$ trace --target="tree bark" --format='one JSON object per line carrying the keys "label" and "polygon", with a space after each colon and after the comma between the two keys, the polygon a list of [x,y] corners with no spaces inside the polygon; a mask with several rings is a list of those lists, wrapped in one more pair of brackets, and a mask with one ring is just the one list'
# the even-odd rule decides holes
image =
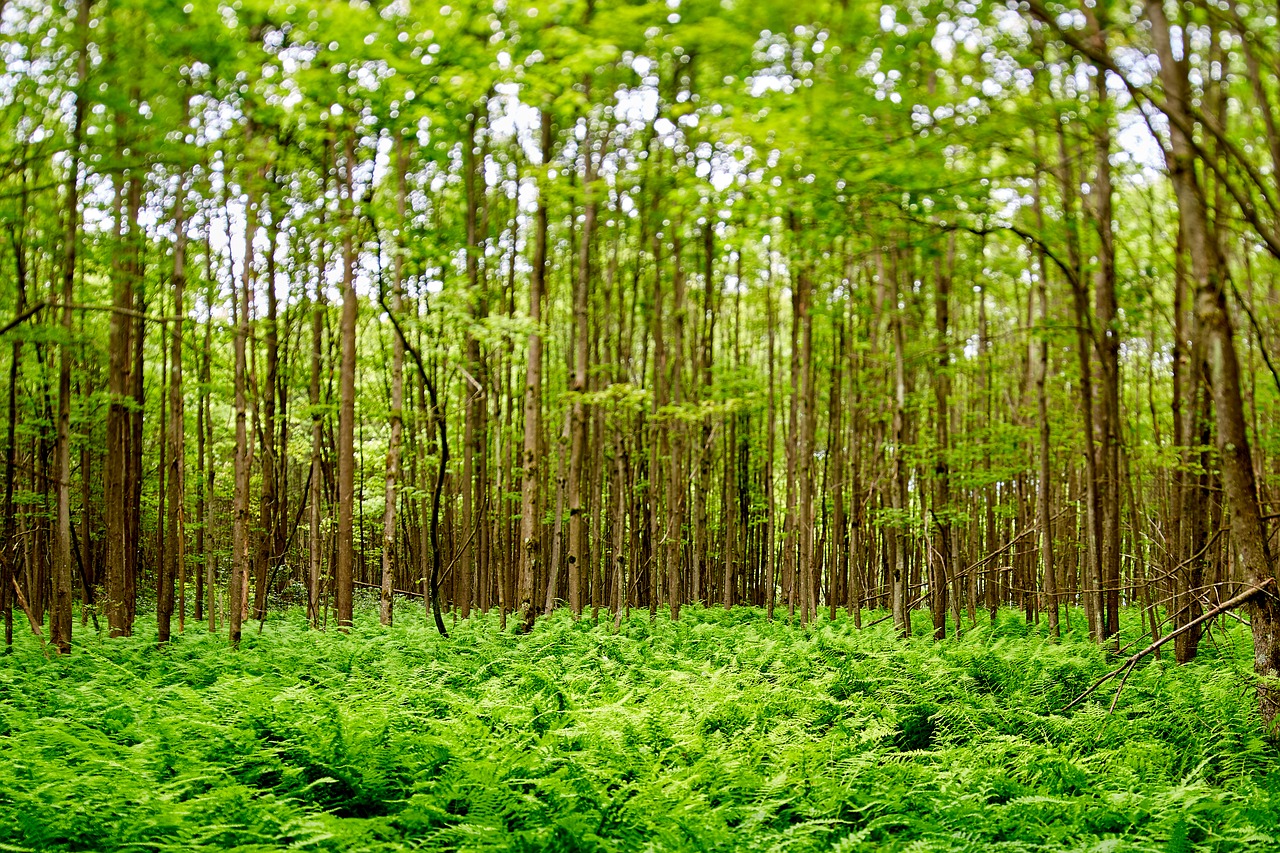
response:
{"label": "tree bark", "polygon": [[[170,354],[168,435],[164,437],[168,445],[167,497],[165,504],[167,509],[165,559],[161,566],[157,598],[158,641],[163,644],[169,640],[174,603],[174,585],[180,573],[185,580],[185,437],[183,383],[183,350],[187,245],[185,196],[186,188],[185,169],[179,176],[173,216],[175,235],[172,280],[174,304],[172,333],[169,342]],[[179,631],[185,627],[185,615],[181,608],[185,601],[179,603]],[[188,102],[184,99],[184,119],[188,110]]]}
{"label": "tree bark", "polygon": [[78,242],[79,204],[78,198],[79,156],[83,121],[86,110],[85,97],[88,68],[88,32],[91,0],[82,0],[78,5],[76,30],[79,42],[77,64],[77,93],[72,122],[72,134],[66,191],[64,249],[62,276],[62,325],[65,338],[60,346],[59,385],[56,450],[58,483],[57,506],[57,541],[50,626],[51,643],[62,653],[70,652],[72,635],[72,529],[70,513],[71,467],[70,458],[70,423],[72,347],[71,341],[73,334],[72,311]]}
{"label": "tree bark", "polygon": [[[393,621],[393,603],[392,598],[394,577],[397,513],[397,488],[401,473],[401,448],[403,428],[404,343],[397,333],[392,336],[392,369],[390,393],[390,433],[388,445],[384,489],[384,511],[382,544],[380,606],[380,620],[383,625],[391,625]],[[391,300],[391,309],[398,317],[403,309],[404,240],[402,236],[406,223],[407,180],[408,156],[402,135],[396,141],[397,194],[396,199],[398,230],[396,239]]]}
{"label": "tree bark", "polygon": [[358,298],[355,288],[355,268],[356,260],[353,186],[355,161],[355,131],[350,128],[344,137],[343,251],[342,307],[340,323],[341,356],[340,375],[339,427],[337,444],[338,484],[338,509],[337,554],[335,569],[335,608],[339,630],[349,629],[353,621],[353,600],[355,457],[354,441],[355,421],[356,329],[358,314]]}
{"label": "tree bark", "polygon": [[[533,610],[535,585],[541,572],[541,527],[538,510],[540,460],[542,360],[542,316],[547,266],[547,241],[549,221],[547,198],[549,187],[542,185],[539,189],[539,198],[535,221],[535,243],[533,264],[530,276],[528,309],[530,326],[527,342],[523,407],[523,442],[522,447],[519,597],[521,606],[528,612]],[[550,112],[540,112],[540,140],[541,164],[545,167],[551,161],[553,136]],[[552,565],[549,573],[547,611],[553,606],[554,580],[557,567]]]}
{"label": "tree bark", "polygon": [[583,475],[587,436],[586,411],[584,396],[587,392],[588,348],[588,295],[590,286],[592,258],[591,248],[597,211],[594,195],[595,168],[592,150],[592,140],[589,123],[582,142],[584,211],[579,238],[579,255],[573,302],[574,329],[574,365],[572,381],[571,427],[567,497],[569,508],[568,589],[569,605],[575,617],[580,617],[583,606],[583,566],[586,559],[586,537],[583,502]]}
{"label": "tree bark", "polygon": [[249,336],[249,310],[252,300],[254,255],[253,242],[257,229],[257,210],[252,191],[247,196],[245,215],[244,264],[242,282],[238,294],[233,291],[233,318],[236,328],[234,343],[235,375],[235,439],[232,561],[227,600],[229,640],[232,647],[238,647],[242,633],[250,554],[249,501],[251,456],[247,420],[246,381],[247,374],[246,353]]}
{"label": "tree bark", "polygon": [[[1276,571],[1261,513],[1247,432],[1234,335],[1223,288],[1223,262],[1216,237],[1210,233],[1204,192],[1196,177],[1194,148],[1183,128],[1191,126],[1191,98],[1185,64],[1174,58],[1168,19],[1160,0],[1145,0],[1144,13],[1151,24],[1170,120],[1169,174],[1175,190],[1184,238],[1192,261],[1192,275],[1196,284],[1195,313],[1205,347],[1214,407],[1223,484],[1231,514],[1231,539],[1239,554],[1247,586],[1256,587],[1276,581]],[[1280,690],[1275,685],[1280,673],[1280,610],[1274,597],[1262,595],[1251,598],[1251,617],[1259,707],[1265,723],[1272,728],[1280,711]]]}

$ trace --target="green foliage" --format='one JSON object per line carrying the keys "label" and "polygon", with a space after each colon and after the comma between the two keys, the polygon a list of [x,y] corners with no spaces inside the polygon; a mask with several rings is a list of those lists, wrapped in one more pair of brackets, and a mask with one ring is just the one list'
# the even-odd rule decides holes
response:
{"label": "green foliage", "polygon": [[861,850],[1274,850],[1280,811],[1277,752],[1263,739],[1248,684],[1249,643],[1242,630],[1232,627],[1190,667],[1154,662],[1134,672],[1113,715],[1108,691],[1066,715],[1059,710],[1111,664],[1079,634],[1054,644],[1012,611],[952,642],[900,641],[887,623],[857,632],[846,617],[807,628],[765,621],[759,611],[687,609],[679,624],[638,611],[615,630],[557,612],[524,638],[501,632],[490,616],[458,623],[444,642],[419,610],[405,607],[390,632],[365,617],[350,634],[309,632],[295,611],[228,651],[222,638],[193,630],[158,652],[146,639],[90,641],[65,658],[45,659],[30,638],[0,664],[0,849],[47,850]]}

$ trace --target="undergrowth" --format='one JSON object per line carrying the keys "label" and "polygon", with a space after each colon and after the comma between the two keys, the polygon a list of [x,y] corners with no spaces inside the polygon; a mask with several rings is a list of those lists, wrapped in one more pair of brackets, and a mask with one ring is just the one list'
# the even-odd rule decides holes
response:
{"label": "undergrowth", "polygon": [[1011,611],[953,641],[899,640],[887,624],[858,631],[844,618],[806,628],[765,620],[759,611],[686,609],[679,623],[633,611],[618,630],[557,612],[524,637],[501,632],[492,616],[457,623],[444,641],[419,611],[406,606],[388,631],[366,610],[350,634],[309,632],[297,610],[277,617],[231,653],[223,637],[190,630],[159,652],[145,623],[131,640],[83,639],[70,656],[46,658],[32,637],[0,661],[0,850],[216,850],[804,851],[1275,850],[1280,843],[1280,755],[1262,736],[1252,695],[1248,634],[1233,625],[1207,639],[1200,660],[1184,668],[1154,660],[1133,672],[1113,714],[1107,687],[1069,713],[1060,709],[1114,664],[1082,636],[1053,643]]}

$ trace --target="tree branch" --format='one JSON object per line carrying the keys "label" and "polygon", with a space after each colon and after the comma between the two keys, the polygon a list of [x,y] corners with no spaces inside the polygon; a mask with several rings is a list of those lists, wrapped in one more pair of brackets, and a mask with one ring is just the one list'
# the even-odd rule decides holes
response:
{"label": "tree branch", "polygon": [[[1214,617],[1247,601],[1273,583],[1274,579],[1268,578],[1261,583],[1231,598],[1177,629],[1128,658],[1125,663],[1100,678],[1089,688],[1061,710],[1067,711],[1079,704],[1107,681],[1119,674],[1126,673],[1119,687],[1122,689],[1129,673],[1142,658],[1152,653],[1171,640]],[[1120,692],[1118,688],[1115,701],[1110,706],[1113,712]]]}

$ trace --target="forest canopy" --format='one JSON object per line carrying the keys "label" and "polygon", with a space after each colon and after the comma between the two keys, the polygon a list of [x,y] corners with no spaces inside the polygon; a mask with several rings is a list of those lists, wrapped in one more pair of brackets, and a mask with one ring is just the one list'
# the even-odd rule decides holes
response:
{"label": "forest canopy", "polygon": [[1280,602],[1271,540],[1279,446],[1275,352],[1280,213],[1275,10],[1242,2],[755,2],[695,0],[551,2],[0,0],[0,302],[5,400],[0,600],[11,645],[15,614],[67,652],[76,611],[120,637],[152,610],[162,645],[192,620],[239,643],[245,622],[287,605],[305,606],[309,625],[351,627],[356,589],[376,589],[383,624],[411,597],[431,606],[438,632],[480,610],[521,632],[558,606],[621,620],[628,608],[757,607],[810,621],[883,608],[903,635],[924,618],[941,641],[1013,605],[1055,637],[1079,617],[1096,643],[1118,642],[1121,614],[1186,663],[1224,603],[1248,610],[1263,718],[1280,711]]}

